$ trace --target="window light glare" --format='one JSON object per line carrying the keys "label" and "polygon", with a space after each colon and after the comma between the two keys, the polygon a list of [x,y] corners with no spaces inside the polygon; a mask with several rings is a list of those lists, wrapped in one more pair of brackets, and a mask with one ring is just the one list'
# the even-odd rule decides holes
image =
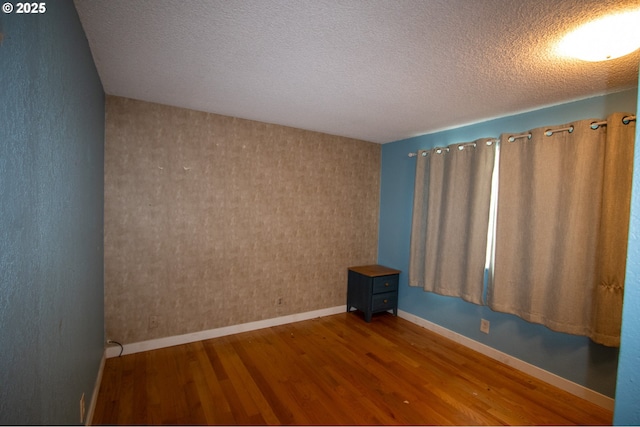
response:
{"label": "window light glare", "polygon": [[563,38],[559,44],[557,50],[560,55],[592,62],[609,60],[626,55],[640,48],[640,10],[608,16],[591,22],[578,28]]}

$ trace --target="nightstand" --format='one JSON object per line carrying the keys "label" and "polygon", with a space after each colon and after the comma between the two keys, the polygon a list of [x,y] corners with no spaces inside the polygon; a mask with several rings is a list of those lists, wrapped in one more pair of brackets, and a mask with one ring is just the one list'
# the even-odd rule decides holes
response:
{"label": "nightstand", "polygon": [[400,271],[379,265],[367,265],[365,266],[349,267],[348,272],[347,312],[350,312],[352,307],[357,309],[363,311],[366,322],[370,322],[372,314],[392,310],[397,317],[398,287],[399,275]]}

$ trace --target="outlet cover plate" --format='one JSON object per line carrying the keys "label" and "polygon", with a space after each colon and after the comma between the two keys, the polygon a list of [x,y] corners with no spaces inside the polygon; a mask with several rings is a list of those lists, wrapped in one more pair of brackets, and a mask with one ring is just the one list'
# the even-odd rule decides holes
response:
{"label": "outlet cover plate", "polygon": [[489,321],[485,319],[481,319],[480,330],[484,333],[489,334],[490,324],[490,322]]}

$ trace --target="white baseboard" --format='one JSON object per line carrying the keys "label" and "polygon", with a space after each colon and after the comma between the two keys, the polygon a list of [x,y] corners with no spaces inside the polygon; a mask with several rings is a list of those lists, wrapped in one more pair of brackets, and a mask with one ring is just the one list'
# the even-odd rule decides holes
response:
{"label": "white baseboard", "polygon": [[[613,411],[615,400],[609,397],[507,354],[403,310],[398,310],[398,316],[478,352],[577,396],[609,410]],[[175,336],[156,339],[123,345],[122,355],[135,353],[157,349],[194,342],[291,323],[346,312],[346,306],[338,306],[330,308],[295,314],[269,319]],[[103,357],[90,408],[87,420],[91,421],[105,361]],[[112,346],[105,349],[105,358],[117,357],[120,353],[121,348]]]}
{"label": "white baseboard", "polygon": [[611,398],[538,367],[521,360],[488,346],[429,321],[402,310],[398,310],[398,316],[458,343],[532,376],[570,393],[600,406],[613,412],[615,400]]}
{"label": "white baseboard", "polygon": [[[279,317],[225,327],[157,339],[123,345],[122,355],[130,354],[162,348],[194,342],[260,329],[336,314],[346,312],[346,305]],[[116,357],[120,355],[120,347],[111,346],[106,348],[105,352],[107,358]]]}
{"label": "white baseboard", "polygon": [[93,391],[88,411],[86,415],[85,425],[89,426],[93,424],[93,418],[100,388],[104,369],[106,361],[106,352],[104,352],[100,363],[99,369]]}

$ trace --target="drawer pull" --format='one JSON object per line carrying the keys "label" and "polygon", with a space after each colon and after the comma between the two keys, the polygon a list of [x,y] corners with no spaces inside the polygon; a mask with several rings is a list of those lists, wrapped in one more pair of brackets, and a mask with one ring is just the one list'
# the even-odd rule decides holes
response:
{"label": "drawer pull", "polygon": [[389,287],[390,285],[387,281],[384,285],[385,287]]}
{"label": "drawer pull", "polygon": [[386,300],[385,298],[383,301],[384,304],[387,304],[388,302],[387,298]]}

